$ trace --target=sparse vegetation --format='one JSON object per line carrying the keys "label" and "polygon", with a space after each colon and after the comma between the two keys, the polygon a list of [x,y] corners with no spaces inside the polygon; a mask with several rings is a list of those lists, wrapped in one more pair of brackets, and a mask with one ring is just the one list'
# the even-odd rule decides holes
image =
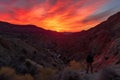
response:
{"label": "sparse vegetation", "polygon": [[73,70],[67,69],[65,69],[58,74],[56,76],[54,80],[81,80],[81,78],[78,72]]}
{"label": "sparse vegetation", "polygon": [[10,49],[10,48],[9,44],[10,45],[9,41],[3,38],[0,38],[0,46],[1,44],[4,48],[9,49]]}
{"label": "sparse vegetation", "polygon": [[36,79],[39,80],[39,79],[42,80],[51,80],[56,74],[57,70],[50,68],[39,68],[39,70],[38,68],[39,72],[36,76]]}
{"label": "sparse vegetation", "polygon": [[0,70],[0,80],[34,80],[34,78],[29,74],[22,75],[18,74],[16,74],[15,70],[11,68],[7,67],[2,67]]}
{"label": "sparse vegetation", "polygon": [[120,74],[117,74],[115,70],[111,68],[106,68],[102,70],[99,77],[99,80],[120,80]]}
{"label": "sparse vegetation", "polygon": [[85,70],[85,63],[74,61],[76,60],[72,60],[71,62],[70,60],[69,66],[67,68],[74,70]]}
{"label": "sparse vegetation", "polygon": [[26,55],[27,53],[28,52],[24,49],[22,49],[22,53]]}
{"label": "sparse vegetation", "polygon": [[0,80],[51,80],[54,76],[55,74],[56,76],[55,72],[56,74],[57,70],[50,68],[38,68],[38,73],[34,75],[28,74],[30,73],[22,74],[20,72],[20,74],[15,71],[15,69],[8,67],[2,67],[0,70]]}

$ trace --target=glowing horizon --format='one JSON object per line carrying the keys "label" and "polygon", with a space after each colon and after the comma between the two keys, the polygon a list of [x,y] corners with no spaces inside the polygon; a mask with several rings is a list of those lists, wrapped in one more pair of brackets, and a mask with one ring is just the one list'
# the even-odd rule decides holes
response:
{"label": "glowing horizon", "polygon": [[[82,30],[86,30],[92,27],[93,27],[106,19],[107,17],[120,10],[120,8],[118,4],[120,1],[116,0],[78,0],[11,0],[0,0],[0,21],[4,21],[9,22],[15,24],[23,24],[21,25],[28,24],[32,24],[45,29],[60,32],[77,32]],[[115,3],[113,6],[112,3],[115,2]],[[119,2],[116,2],[117,1]]]}

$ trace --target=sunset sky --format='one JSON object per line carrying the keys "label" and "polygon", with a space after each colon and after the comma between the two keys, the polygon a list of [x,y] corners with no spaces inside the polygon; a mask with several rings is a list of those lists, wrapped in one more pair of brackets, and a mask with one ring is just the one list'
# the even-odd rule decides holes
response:
{"label": "sunset sky", "polygon": [[75,32],[83,30],[86,30],[94,26],[107,19],[110,15],[114,14],[119,11],[120,11],[120,0],[0,0],[0,21],[4,21],[16,24],[25,24],[23,25],[30,24],[35,25],[42,28],[50,30],[52,30],[60,32]]}

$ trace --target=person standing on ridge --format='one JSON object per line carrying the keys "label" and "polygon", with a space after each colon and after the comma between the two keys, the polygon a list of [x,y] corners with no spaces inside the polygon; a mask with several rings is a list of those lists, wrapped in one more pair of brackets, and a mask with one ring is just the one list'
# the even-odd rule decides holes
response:
{"label": "person standing on ridge", "polygon": [[94,62],[94,58],[93,54],[88,54],[86,59],[87,65],[86,73],[89,73],[89,70],[92,74],[93,72],[93,67],[92,63]]}

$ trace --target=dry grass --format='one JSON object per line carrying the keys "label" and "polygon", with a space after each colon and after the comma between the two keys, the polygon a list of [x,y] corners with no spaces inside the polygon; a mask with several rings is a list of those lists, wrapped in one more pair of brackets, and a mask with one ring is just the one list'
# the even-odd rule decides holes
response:
{"label": "dry grass", "polygon": [[71,62],[70,60],[69,66],[66,68],[73,70],[85,70],[86,65],[83,63],[78,62],[74,60],[72,60]]}
{"label": "dry grass", "polygon": [[0,80],[34,80],[34,78],[29,74],[22,75],[16,74],[15,70],[11,68],[7,67],[2,67],[0,70]]}
{"label": "dry grass", "polygon": [[57,70],[50,68],[41,68],[40,67],[39,72],[36,76],[36,79],[39,80],[51,80],[55,74],[56,74]]}

